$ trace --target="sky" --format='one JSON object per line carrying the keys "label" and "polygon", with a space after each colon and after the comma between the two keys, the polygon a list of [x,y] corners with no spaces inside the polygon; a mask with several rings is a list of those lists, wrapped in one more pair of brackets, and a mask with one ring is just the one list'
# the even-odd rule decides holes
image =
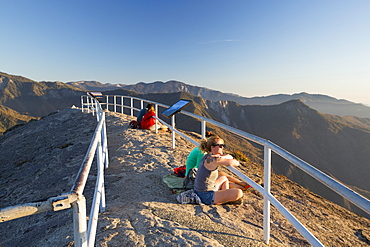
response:
{"label": "sky", "polygon": [[298,93],[303,92],[328,95],[337,98],[370,105],[370,0],[185,0],[88,0],[0,0],[0,71],[14,75],[20,75],[36,81],[60,81],[64,82],[91,80],[108,83],[134,84],[140,82],[147,82],[176,80],[189,84],[248,97]]}

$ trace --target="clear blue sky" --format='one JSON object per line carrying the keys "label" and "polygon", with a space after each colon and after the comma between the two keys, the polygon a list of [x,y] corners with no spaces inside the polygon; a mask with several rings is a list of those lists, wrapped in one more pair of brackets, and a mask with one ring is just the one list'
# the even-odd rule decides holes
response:
{"label": "clear blue sky", "polygon": [[24,76],[37,81],[63,81],[95,80],[102,82],[130,84],[145,82],[176,80],[189,84],[251,97],[283,93],[289,94],[302,92],[326,94],[337,98],[370,105],[370,0],[196,0],[105,1],[83,0],[65,1],[47,0],[0,0],[0,71]]}

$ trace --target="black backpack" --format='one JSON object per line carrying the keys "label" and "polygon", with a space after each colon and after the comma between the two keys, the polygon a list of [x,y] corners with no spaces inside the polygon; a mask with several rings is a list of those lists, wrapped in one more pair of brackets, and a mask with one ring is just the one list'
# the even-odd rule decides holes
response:
{"label": "black backpack", "polygon": [[196,175],[198,168],[194,168],[190,169],[188,174],[185,179],[183,184],[183,188],[186,190],[189,190],[194,188],[194,183]]}
{"label": "black backpack", "polygon": [[137,121],[133,120],[129,123],[129,127],[133,129],[135,129],[139,128]]}

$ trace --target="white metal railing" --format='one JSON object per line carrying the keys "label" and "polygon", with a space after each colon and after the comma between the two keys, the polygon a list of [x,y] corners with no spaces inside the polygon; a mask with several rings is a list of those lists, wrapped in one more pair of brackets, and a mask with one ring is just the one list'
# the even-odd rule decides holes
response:
{"label": "white metal railing", "polygon": [[86,229],[86,213],[85,198],[79,205],[78,203],[72,204],[74,215],[74,234],[76,246],[94,246],[97,226],[98,216],[99,210],[101,213],[105,211],[105,198],[104,175],[104,168],[108,168],[109,161],[108,156],[107,136],[106,127],[105,114],[99,102],[94,97],[88,96],[81,97],[82,111],[84,111],[83,105],[86,105],[83,101],[85,97],[86,97],[88,107],[87,110],[88,113],[96,114],[98,125],[96,129],[88,151],[85,156],[82,166],[81,166],[74,185],[71,190],[74,193],[78,195],[82,195],[84,190],[91,166],[96,154],[97,171],[97,175],[94,193],[87,230]]}
{"label": "white metal railing", "polygon": [[[22,204],[1,209],[0,212],[0,222],[3,222],[51,210],[57,211],[70,208],[72,207],[73,214],[74,238],[75,246],[94,246],[96,231],[98,216],[98,211],[104,212],[105,208],[104,176],[104,168],[108,168],[108,156],[107,139],[105,118],[105,114],[101,106],[97,100],[90,96],[86,96],[88,103],[82,102],[82,105],[88,105],[87,111],[90,112],[97,117],[98,124],[96,128],[91,142],[76,178],[74,185],[70,191],[59,196],[53,197],[43,201]],[[86,183],[95,154],[97,158],[97,177],[88,225],[86,217],[86,200],[83,194]]]}
{"label": "white metal railing", "polygon": [[[321,242],[303,225],[270,193],[271,177],[271,153],[272,151],[310,175],[351,202],[366,212],[370,214],[370,201],[332,178],[309,164],[270,141],[245,132],[218,122],[186,111],[181,111],[180,113],[191,117],[201,121],[200,133],[203,139],[205,136],[207,122],[208,123],[219,127],[253,142],[264,146],[264,187],[262,187],[254,181],[245,175],[235,167],[227,167],[241,179],[249,184],[264,196],[264,217],[263,221],[264,239],[268,245],[270,236],[270,203],[294,226],[311,245],[316,246],[323,246]],[[118,107],[123,114],[125,108],[130,109],[130,115],[133,116],[133,110],[138,111],[143,108],[144,102],[155,104],[156,114],[158,114],[158,106],[166,108],[170,106],[148,100],[135,97],[118,95],[105,95],[105,102],[101,104],[106,106],[107,110],[111,105],[116,113]],[[156,116],[156,118],[171,129],[172,133],[172,148],[175,148],[175,132],[198,146],[197,142],[175,129],[175,114],[171,118],[171,126]],[[134,107],[135,100],[140,102],[140,109]],[[129,99],[129,104],[124,104],[124,98]],[[109,98],[113,98],[113,102],[109,102]],[[120,103],[117,102],[117,98],[120,98]],[[157,133],[157,125],[156,130]]]}

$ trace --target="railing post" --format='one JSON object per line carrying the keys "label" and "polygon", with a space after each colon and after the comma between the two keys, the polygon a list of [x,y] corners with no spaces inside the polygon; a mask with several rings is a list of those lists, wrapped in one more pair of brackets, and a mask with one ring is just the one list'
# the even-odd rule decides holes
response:
{"label": "railing post", "polygon": [[85,198],[82,194],[80,197],[79,195],[76,201],[72,203],[73,214],[74,234],[74,245],[77,247],[87,247],[87,232],[86,207],[86,200]]}
{"label": "railing post", "polygon": [[133,116],[133,98],[130,98],[130,102],[131,112],[131,116]]}
{"label": "railing post", "polygon": [[98,109],[100,109],[100,106],[98,102],[96,100],[95,103],[95,107],[96,111],[97,121],[99,124],[99,120],[100,122],[102,112]]}
{"label": "railing post", "polygon": [[83,102],[84,97],[82,95],[81,100],[81,109],[83,113],[84,111],[84,100]]}
{"label": "railing post", "polygon": [[121,97],[121,112],[123,115],[124,111],[124,99],[122,95]]}
{"label": "railing post", "polygon": [[105,211],[105,205],[104,182],[104,176],[103,155],[102,144],[101,133],[99,133],[98,138],[98,143],[96,148],[97,164],[97,177],[95,186],[95,190],[92,204],[92,208],[90,214],[87,233],[88,241],[88,246],[94,246],[95,239],[97,226],[99,209],[101,213]]}
{"label": "railing post", "polygon": [[139,109],[143,109],[144,107],[143,100],[140,101],[141,105],[141,108]]}
{"label": "railing post", "polygon": [[86,103],[87,113],[89,113],[89,103],[87,95],[86,97]]}
{"label": "railing post", "polygon": [[93,98],[89,97],[90,99],[91,105],[92,115],[95,116],[95,111],[94,106],[95,108],[95,102],[94,104]]}
{"label": "railing post", "polygon": [[101,189],[101,193],[102,195],[100,203],[100,211],[101,213],[105,212],[106,207],[105,192],[104,177],[103,179],[103,183]]}
{"label": "railing post", "polygon": [[109,97],[110,96],[106,95],[106,110],[109,110]]}
{"label": "railing post", "polygon": [[175,115],[172,115],[171,119],[172,129],[173,127],[172,134],[172,149],[175,149],[175,130],[174,132],[175,126]]}
{"label": "railing post", "polygon": [[264,195],[264,211],[263,216],[264,216],[263,220],[264,238],[266,244],[270,243],[269,242],[270,236],[270,213],[271,215],[270,209],[271,207],[270,202],[267,195],[271,194],[270,193],[271,175],[271,150],[265,143],[264,148],[264,191],[263,189]]}
{"label": "railing post", "polygon": [[86,101],[87,105],[87,113],[90,113],[90,106],[91,108],[90,104],[90,100],[88,96],[87,99],[87,103]]}
{"label": "railing post", "polygon": [[202,119],[201,124],[201,138],[204,139],[205,139],[206,135],[206,121]]}
{"label": "railing post", "polygon": [[107,169],[109,165],[108,147],[107,142],[107,135],[106,128],[105,113],[103,116],[104,119],[102,131],[102,138],[103,148],[104,158],[105,168]]}
{"label": "railing post", "polygon": [[97,156],[98,172],[98,176],[101,181],[101,185],[100,192],[101,190],[100,207],[100,213],[103,213],[105,210],[105,199],[104,180],[104,164],[103,147],[103,143],[102,134],[101,136],[99,144],[98,142],[97,152]]}
{"label": "railing post", "polygon": [[113,96],[114,112],[116,112],[117,111],[116,106],[116,95]]}
{"label": "railing post", "polygon": [[159,105],[155,104],[155,118],[156,116],[155,123],[155,132],[157,135],[158,131],[158,119],[157,121],[158,115],[158,106]]}

